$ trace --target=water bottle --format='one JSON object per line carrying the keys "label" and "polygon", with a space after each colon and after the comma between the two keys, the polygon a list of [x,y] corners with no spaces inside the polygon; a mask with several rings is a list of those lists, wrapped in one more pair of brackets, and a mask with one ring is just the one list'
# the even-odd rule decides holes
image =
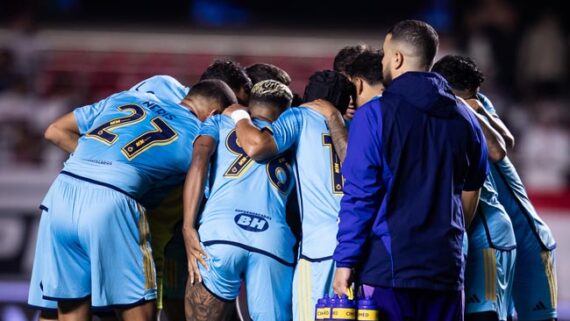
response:
{"label": "water bottle", "polygon": [[331,314],[331,301],[327,294],[322,298],[317,300],[317,303],[315,307],[315,320],[319,320],[326,321],[330,320]]}
{"label": "water bottle", "polygon": [[369,297],[365,297],[359,299],[357,303],[358,312],[357,313],[357,320],[368,321],[379,321],[378,308],[374,300]]}
{"label": "water bottle", "polygon": [[355,302],[349,299],[345,294],[341,296],[337,296],[334,301],[331,305],[331,320],[338,321],[349,321],[356,320],[356,315]]}

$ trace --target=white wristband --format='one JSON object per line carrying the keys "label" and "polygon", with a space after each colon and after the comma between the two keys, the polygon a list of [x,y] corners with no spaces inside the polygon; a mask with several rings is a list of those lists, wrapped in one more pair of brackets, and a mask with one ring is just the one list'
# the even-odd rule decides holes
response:
{"label": "white wristband", "polygon": [[232,112],[230,117],[232,118],[235,124],[237,124],[240,120],[245,119],[246,119],[250,120],[251,118],[248,112],[242,109],[238,109],[238,110]]}

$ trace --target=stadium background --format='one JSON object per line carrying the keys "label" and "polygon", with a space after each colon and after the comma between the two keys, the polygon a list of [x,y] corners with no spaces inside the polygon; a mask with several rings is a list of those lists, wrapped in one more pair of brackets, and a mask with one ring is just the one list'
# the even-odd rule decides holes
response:
{"label": "stadium background", "polygon": [[13,321],[33,320],[32,314],[25,307],[39,213],[37,207],[66,156],[42,140],[42,133],[52,120],[75,107],[95,101],[127,88],[153,74],[170,74],[184,83],[193,83],[214,58],[231,58],[245,65],[256,62],[274,63],[288,71],[293,80],[292,88],[301,94],[309,74],[320,69],[331,68],[334,55],[343,46],[363,42],[380,48],[386,28],[392,23],[405,18],[421,18],[435,26],[441,36],[439,57],[447,53],[464,53],[474,58],[488,76],[482,89],[494,102],[501,116],[516,135],[516,148],[509,155],[518,167],[536,207],[553,230],[558,242],[559,320],[570,320],[570,82],[569,14],[562,9],[562,1],[534,1],[523,4],[519,1],[495,0],[469,1],[432,0],[367,1],[353,0],[346,2],[289,0],[285,2],[230,0],[137,0],[61,0],[29,1],[2,0],[0,4],[0,320]]}

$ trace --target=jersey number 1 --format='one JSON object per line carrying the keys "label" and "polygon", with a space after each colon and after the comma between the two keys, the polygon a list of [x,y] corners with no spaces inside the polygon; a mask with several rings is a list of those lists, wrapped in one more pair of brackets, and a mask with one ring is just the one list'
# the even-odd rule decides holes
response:
{"label": "jersey number 1", "polygon": [[333,183],[332,189],[334,194],[343,194],[343,188],[344,180],[341,173],[341,165],[340,160],[334,148],[331,136],[328,134],[323,134],[323,145],[330,148],[330,153],[331,169],[332,185]]}
{"label": "jersey number 1", "polygon": [[[129,161],[140,154],[153,146],[166,145],[177,139],[178,135],[161,117],[154,117],[150,122],[154,129],[141,134],[122,147],[121,151]],[[143,121],[147,115],[143,108],[137,105],[126,105],[118,107],[118,111],[128,111],[130,115],[113,119],[102,124],[89,132],[84,136],[96,139],[108,145],[112,145],[118,139],[118,135],[112,132],[112,130],[120,127],[129,126]]]}

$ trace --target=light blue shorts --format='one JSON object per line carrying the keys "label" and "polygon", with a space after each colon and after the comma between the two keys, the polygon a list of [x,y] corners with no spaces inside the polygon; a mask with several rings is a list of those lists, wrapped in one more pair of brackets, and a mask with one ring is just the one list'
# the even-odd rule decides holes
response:
{"label": "light blue shorts", "polygon": [[44,299],[42,290],[43,286],[41,281],[44,265],[41,263],[45,261],[43,257],[49,249],[48,247],[50,243],[48,238],[50,237],[49,230],[49,223],[46,217],[46,212],[45,207],[41,206],[42,213],[38,227],[35,253],[28,297],[28,304],[32,307],[42,310],[57,310],[57,302]]}
{"label": "light blue shorts", "polygon": [[287,321],[291,319],[291,295],[293,272],[293,267],[267,255],[237,245],[212,243],[205,242],[204,249],[208,256],[207,261],[210,270],[206,270],[200,263],[199,267],[203,280],[203,285],[215,296],[219,299],[229,301],[235,300],[240,292],[240,286],[243,280],[246,286],[248,309],[252,320],[257,321],[272,320],[281,321]]}
{"label": "light blue shorts", "polygon": [[91,297],[93,307],[121,308],[156,299],[155,270],[149,241],[150,237],[144,209],[134,199],[114,189],[78,178],[60,174],[51,187],[42,204],[46,209],[44,213],[49,235],[46,239],[37,239],[43,243],[45,254],[36,258],[35,266],[42,266],[41,283],[43,287],[43,298],[53,301]]}
{"label": "light blue shorts", "polygon": [[301,257],[296,267],[293,282],[293,321],[305,321],[314,320],[315,316],[315,306],[318,299],[323,298],[326,294],[332,297],[333,293],[332,285],[335,271],[335,262],[331,259],[313,262]]}
{"label": "light blue shorts", "polygon": [[557,317],[557,290],[556,259],[555,250],[547,250],[543,248],[536,237],[529,228],[524,234],[520,231],[516,231],[517,237],[517,254],[513,287],[513,304],[519,320],[523,321],[552,319]]}
{"label": "light blue shorts", "polygon": [[518,255],[516,250],[500,250],[490,247],[485,235],[470,235],[465,275],[465,313],[496,312],[500,320],[503,321],[507,319],[509,305],[512,295],[515,261]]}

